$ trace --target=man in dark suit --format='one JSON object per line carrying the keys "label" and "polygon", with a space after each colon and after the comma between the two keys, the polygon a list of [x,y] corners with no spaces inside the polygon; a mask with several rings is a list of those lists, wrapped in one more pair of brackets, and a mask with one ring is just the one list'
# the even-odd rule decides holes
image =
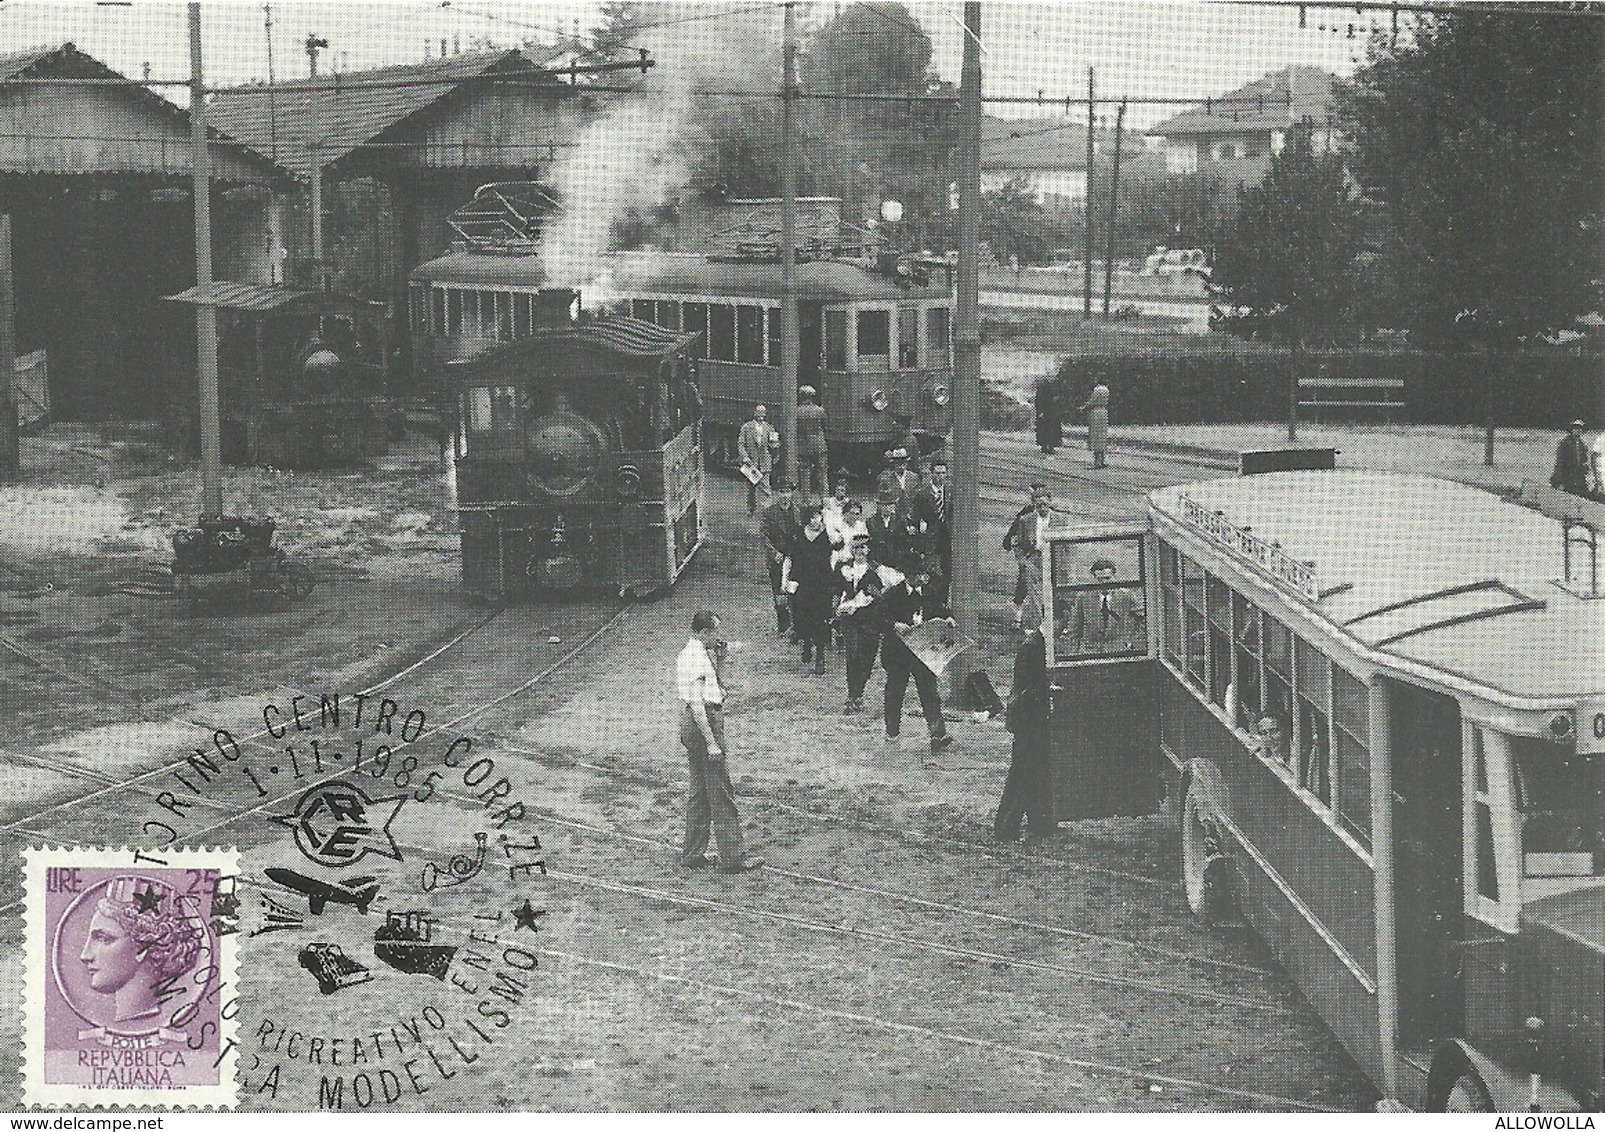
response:
{"label": "man in dark suit", "polygon": [[865,522],[870,538],[871,556],[879,563],[903,572],[911,568],[912,544],[908,512],[895,483],[883,476],[876,498],[877,510]]}
{"label": "man in dark suit", "polygon": [[1571,422],[1566,436],[1559,442],[1554,467],[1550,481],[1551,486],[1572,494],[1587,497],[1589,493],[1589,449],[1582,436],[1586,426],[1584,420],[1578,419]]}
{"label": "man in dark suit", "polygon": [[937,455],[931,459],[929,478],[916,493],[912,504],[911,524],[923,553],[934,556],[940,567],[940,579],[932,579],[935,596],[945,604],[952,564],[952,491],[947,481],[948,465],[945,456]]}
{"label": "man in dark suit", "polygon": [[1091,655],[1125,653],[1145,645],[1145,621],[1132,589],[1113,585],[1118,568],[1109,558],[1099,558],[1092,563],[1090,570],[1097,584],[1096,588],[1083,590],[1076,595],[1066,620],[1063,634],[1065,655]]}
{"label": "man in dark suit", "polygon": [[1021,645],[1014,660],[1013,681],[1007,711],[1007,726],[1013,736],[1012,756],[1004,790],[994,822],[994,836],[1007,843],[1020,840],[1024,822],[1033,841],[1053,831],[1049,768],[1049,691],[1045,639],[1040,630],[1032,630]]}
{"label": "man in dark suit", "polygon": [[903,702],[909,680],[914,680],[930,738],[930,749],[933,754],[951,745],[953,740],[946,730],[937,676],[911,650],[902,636],[935,612],[931,606],[931,596],[925,591],[931,577],[922,571],[887,588],[880,600],[883,632],[880,648],[882,665],[885,671],[884,708],[885,737],[888,743],[898,742],[900,735]]}

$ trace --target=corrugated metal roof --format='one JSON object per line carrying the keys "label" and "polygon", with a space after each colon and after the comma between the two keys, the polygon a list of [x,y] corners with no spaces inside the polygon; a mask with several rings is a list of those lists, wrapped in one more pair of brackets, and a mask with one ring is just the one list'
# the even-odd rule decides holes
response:
{"label": "corrugated metal roof", "polygon": [[207,289],[197,285],[178,294],[165,297],[165,301],[200,304],[209,300],[215,307],[257,313],[273,312],[296,306],[304,306],[310,309],[346,308],[363,305],[364,301],[348,295],[323,293],[317,290],[258,285],[215,280]]}
{"label": "corrugated metal roof", "polygon": [[322,166],[332,165],[384,132],[461,88],[446,80],[470,81],[487,74],[551,75],[542,65],[546,57],[532,59],[524,50],[516,49],[468,52],[413,64],[329,75],[277,85],[257,84],[217,90],[208,105],[208,122],[262,154],[276,153],[280,163],[293,170],[304,166],[315,133]]}
{"label": "corrugated metal roof", "polygon": [[1147,131],[1150,135],[1171,136],[1250,132],[1284,128],[1307,117],[1318,123],[1324,123],[1329,115],[1336,76],[1317,67],[1291,66],[1282,70],[1270,73],[1244,86],[1167,120]]}
{"label": "corrugated metal roof", "polygon": [[[776,261],[716,261],[700,255],[669,253],[615,253],[605,258],[604,279],[591,287],[626,296],[647,294],[766,299],[782,297],[780,264]],[[933,267],[929,285],[904,288],[885,276],[855,264],[836,261],[816,261],[796,265],[797,294],[810,299],[828,301],[893,301],[902,299],[941,298],[949,294],[943,270]],[[490,286],[578,286],[583,295],[586,288],[568,281],[549,280],[538,252],[519,255],[456,251],[421,265],[410,274],[412,280]]]}
{"label": "corrugated metal roof", "polygon": [[67,48],[73,48],[71,43],[53,44],[0,55],[0,80],[6,80],[20,77],[37,63]]}

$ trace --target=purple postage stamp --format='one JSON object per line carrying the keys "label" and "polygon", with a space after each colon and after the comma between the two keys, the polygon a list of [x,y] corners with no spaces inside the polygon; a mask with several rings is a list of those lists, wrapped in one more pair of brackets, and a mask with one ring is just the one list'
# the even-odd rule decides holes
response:
{"label": "purple postage stamp", "polygon": [[24,1094],[28,1105],[220,1107],[235,1103],[234,1042],[237,920],[232,885],[238,874],[236,853],[222,850],[48,848],[25,851],[26,932]]}

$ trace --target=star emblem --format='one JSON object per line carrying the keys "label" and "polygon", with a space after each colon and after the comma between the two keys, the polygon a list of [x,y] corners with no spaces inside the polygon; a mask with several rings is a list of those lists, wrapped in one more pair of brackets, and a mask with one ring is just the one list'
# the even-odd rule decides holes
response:
{"label": "star emblem", "polygon": [[513,914],[515,921],[515,930],[526,929],[537,932],[536,919],[547,914],[544,909],[537,910],[532,907],[527,898],[522,906],[513,910]]}
{"label": "star emblem", "polygon": [[149,913],[159,913],[162,897],[148,882],[145,890],[134,892],[134,898],[138,906],[138,914]]}

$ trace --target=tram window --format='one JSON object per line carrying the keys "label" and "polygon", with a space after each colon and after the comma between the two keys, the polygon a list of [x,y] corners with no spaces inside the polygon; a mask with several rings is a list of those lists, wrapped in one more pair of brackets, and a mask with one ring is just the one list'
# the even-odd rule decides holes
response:
{"label": "tram window", "polygon": [[1330,733],[1327,709],[1330,697],[1330,663],[1328,659],[1303,640],[1297,640],[1295,652],[1297,671],[1297,699],[1299,707],[1300,783],[1323,802],[1331,804],[1330,748]]}
{"label": "tram window", "polygon": [[446,293],[445,288],[431,287],[429,291],[430,295],[430,331],[437,335],[445,335],[447,323],[446,308]]}
{"label": "tram window", "polygon": [[630,309],[631,317],[649,322],[654,320],[654,301],[650,299],[642,299],[638,298],[631,300]]}
{"label": "tram window", "polygon": [[446,321],[446,334],[451,335],[460,335],[463,331],[463,303],[464,293],[458,290],[452,289],[447,292]]}
{"label": "tram window", "polygon": [[416,332],[426,332],[428,328],[427,320],[428,314],[426,294],[422,288],[414,287],[409,289],[408,323],[411,329]]}
{"label": "tram window", "polygon": [[1179,565],[1179,557],[1175,548],[1165,543],[1160,543],[1160,587],[1163,617],[1162,629],[1166,656],[1179,668],[1183,665],[1182,646]]}
{"label": "tram window", "polygon": [[926,365],[932,368],[942,368],[949,365],[949,310],[944,307],[934,307],[927,310],[927,342]]}
{"label": "tram window", "polygon": [[848,344],[847,339],[847,312],[842,310],[826,310],[825,315],[825,369],[835,371],[845,371],[847,367]]}
{"label": "tram window", "polygon": [[1264,648],[1265,687],[1264,692],[1265,704],[1263,714],[1273,716],[1279,721],[1283,733],[1282,745],[1276,753],[1283,762],[1290,761],[1293,698],[1292,691],[1292,638],[1288,629],[1269,615],[1262,613]]}
{"label": "tram window", "polygon": [[1208,695],[1212,702],[1223,707],[1227,704],[1226,688],[1230,681],[1232,654],[1230,619],[1230,590],[1220,578],[1211,576],[1206,579],[1206,601],[1210,658]]}
{"label": "tram window", "polygon": [[759,306],[743,305],[736,308],[736,358],[738,362],[762,365],[764,360],[764,310]]}
{"label": "tram window", "polygon": [[1237,726],[1248,730],[1263,708],[1261,665],[1260,610],[1238,593],[1232,594],[1236,653],[1235,694],[1237,713],[1233,722]]}
{"label": "tram window", "polygon": [[1052,543],[1051,574],[1053,582],[1054,660],[1094,656],[1126,656],[1147,653],[1146,609],[1144,600],[1142,543],[1139,538],[1123,537]]}
{"label": "tram window", "polygon": [[905,307],[898,310],[898,367],[905,369],[915,368],[918,364],[919,312],[917,307]]}
{"label": "tram window", "polygon": [[858,315],[857,354],[859,358],[874,357],[888,357],[890,353],[890,313],[884,310],[861,310]]}
{"label": "tram window", "polygon": [[482,301],[485,296],[480,292],[476,291],[464,292],[464,324],[465,332],[471,335],[477,335],[481,333],[486,324],[482,309]]}
{"label": "tram window", "polygon": [[1338,790],[1337,809],[1344,825],[1369,847],[1371,823],[1369,742],[1370,727],[1368,690],[1365,683],[1342,668],[1333,666],[1332,673],[1333,732],[1336,744]]}
{"label": "tram window", "polygon": [[721,304],[709,306],[710,323],[708,356],[712,359],[723,361],[734,361],[736,357],[736,312],[733,306]]}
{"label": "tram window", "polygon": [[510,431],[517,427],[517,388],[504,386],[494,388],[492,392],[491,413],[491,428],[495,431]]}
{"label": "tram window", "polygon": [[533,333],[535,316],[534,311],[535,297],[528,293],[519,293],[514,296],[514,331],[515,337],[526,337]]}
{"label": "tram window", "polygon": [[1524,876],[1537,878],[1592,877],[1605,873],[1605,756],[1582,756],[1540,738],[1511,737],[1509,741],[1517,772],[1517,791],[1521,817]]}
{"label": "tram window", "polygon": [[767,331],[767,349],[766,364],[771,367],[777,367],[781,365],[782,356],[781,321],[781,311],[777,308],[767,308],[765,312]]}
{"label": "tram window", "polygon": [[673,300],[659,300],[656,305],[656,321],[658,325],[673,330],[679,330],[681,325],[681,302]]}
{"label": "tram window", "polygon": [[492,390],[488,387],[475,387],[468,390],[465,396],[465,419],[467,431],[471,433],[489,431],[492,427]]}
{"label": "tram window", "polygon": [[693,358],[708,358],[708,327],[709,321],[707,304],[686,302],[683,306],[682,311],[683,329],[689,333],[697,333],[702,335],[692,349]]}
{"label": "tram window", "polygon": [[1186,641],[1186,672],[1189,679],[1200,688],[1206,687],[1207,653],[1207,632],[1204,614],[1204,575],[1201,567],[1183,555],[1180,560],[1183,604],[1182,613],[1182,633]]}

